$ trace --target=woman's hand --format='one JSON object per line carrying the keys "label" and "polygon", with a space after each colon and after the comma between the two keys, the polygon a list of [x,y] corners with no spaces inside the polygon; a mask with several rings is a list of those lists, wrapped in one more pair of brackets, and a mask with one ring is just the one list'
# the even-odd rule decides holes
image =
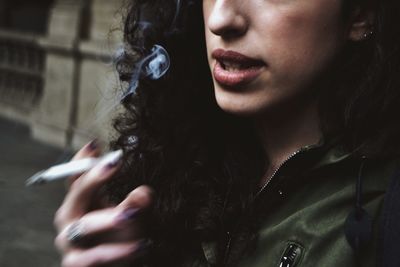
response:
{"label": "woman's hand", "polygon": [[[99,194],[101,187],[110,179],[120,166],[120,162],[117,160],[113,162],[101,162],[88,172],[80,176],[71,177],[69,182],[70,186],[69,191],[56,214],[54,223],[58,232],[55,242],[56,246],[62,254],[62,267],[111,266],[117,264],[132,263],[143,250],[146,243],[143,238],[144,233],[141,224],[145,210],[150,206],[152,192],[150,188],[146,186],[138,187],[129,194],[123,202],[116,206],[111,206],[105,203]],[[76,155],[73,160],[89,157],[99,156],[100,150],[93,141],[81,149]]]}

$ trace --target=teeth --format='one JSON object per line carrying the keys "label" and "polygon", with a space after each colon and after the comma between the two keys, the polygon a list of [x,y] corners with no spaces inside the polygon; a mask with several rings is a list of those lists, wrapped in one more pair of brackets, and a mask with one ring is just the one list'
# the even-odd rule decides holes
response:
{"label": "teeth", "polygon": [[233,71],[238,71],[244,68],[243,67],[241,64],[232,62],[222,61],[221,62],[225,70],[235,72]]}

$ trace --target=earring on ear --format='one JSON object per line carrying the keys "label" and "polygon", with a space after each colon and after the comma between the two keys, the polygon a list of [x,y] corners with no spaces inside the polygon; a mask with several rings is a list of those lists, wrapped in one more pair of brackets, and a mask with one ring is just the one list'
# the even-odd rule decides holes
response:
{"label": "earring on ear", "polygon": [[368,30],[363,34],[362,39],[365,40],[369,39],[373,34],[374,33],[372,29],[371,29],[369,30]]}

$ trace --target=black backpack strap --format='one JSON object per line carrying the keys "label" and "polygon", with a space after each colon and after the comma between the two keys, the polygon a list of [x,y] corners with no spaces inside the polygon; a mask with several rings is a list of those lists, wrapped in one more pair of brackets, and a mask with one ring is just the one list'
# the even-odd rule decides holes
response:
{"label": "black backpack strap", "polygon": [[379,239],[378,250],[377,267],[400,267],[400,170],[396,170],[396,171],[392,177],[389,186],[385,195],[382,213],[381,218],[381,230]]}

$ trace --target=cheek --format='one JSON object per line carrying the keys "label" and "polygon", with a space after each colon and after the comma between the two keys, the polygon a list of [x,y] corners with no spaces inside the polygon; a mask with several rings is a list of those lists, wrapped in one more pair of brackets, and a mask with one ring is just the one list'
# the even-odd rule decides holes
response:
{"label": "cheek", "polygon": [[264,29],[266,31],[265,35],[269,37],[265,48],[270,50],[271,59],[271,67],[272,71],[277,70],[286,71],[285,75],[290,75],[286,78],[292,77],[298,79],[300,77],[305,78],[318,72],[326,67],[334,56],[338,51],[342,41],[340,37],[339,11],[330,9],[330,12],[326,12],[327,8],[306,8],[290,12],[290,10],[277,12],[271,15],[268,19],[269,23]]}

